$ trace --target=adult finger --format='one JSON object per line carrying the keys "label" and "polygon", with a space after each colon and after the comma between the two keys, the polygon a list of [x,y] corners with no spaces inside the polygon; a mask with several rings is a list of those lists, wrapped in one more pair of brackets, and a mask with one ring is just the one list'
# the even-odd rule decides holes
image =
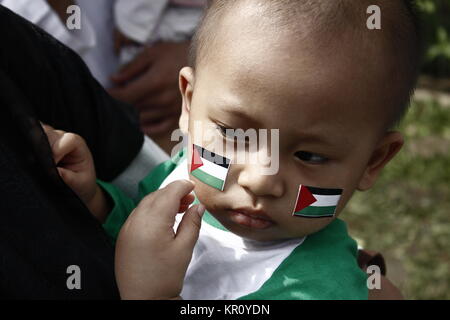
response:
{"label": "adult finger", "polygon": [[144,125],[150,123],[159,122],[166,118],[170,115],[174,113],[170,108],[165,108],[148,106],[147,108],[140,111],[139,115],[139,119],[140,123]]}
{"label": "adult finger", "polygon": [[162,134],[178,128],[178,121],[179,117],[174,115],[173,115],[166,116],[168,117],[153,122],[141,123],[141,128],[144,133],[149,136]]}
{"label": "adult finger", "polygon": [[155,91],[154,86],[154,82],[158,80],[152,76],[150,69],[146,73],[122,86],[115,87],[108,90],[109,94],[116,99],[135,105],[139,102],[145,99],[147,96]]}
{"label": "adult finger", "polygon": [[120,101],[130,104],[135,105],[137,101],[141,100],[145,95],[146,90],[145,89],[145,83],[138,81],[134,81],[124,86],[111,88],[107,90],[110,95],[114,98]]}
{"label": "adult finger", "polygon": [[182,102],[181,96],[177,90],[171,87],[167,88],[163,88],[160,90],[148,93],[144,98],[136,103],[136,107],[138,110],[155,109],[176,109],[181,111],[181,100]]}
{"label": "adult finger", "polygon": [[130,62],[122,67],[117,73],[111,76],[112,81],[117,84],[122,84],[131,80],[136,77],[141,73],[143,73],[146,69],[150,68],[153,62],[154,58],[152,52],[148,47],[139,54]]}

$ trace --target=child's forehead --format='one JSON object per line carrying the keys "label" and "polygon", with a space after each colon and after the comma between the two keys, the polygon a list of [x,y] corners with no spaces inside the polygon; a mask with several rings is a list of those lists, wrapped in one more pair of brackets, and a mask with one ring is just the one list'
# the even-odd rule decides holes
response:
{"label": "child's forehead", "polygon": [[358,129],[366,127],[363,123],[368,120],[363,119],[350,107],[344,105],[345,109],[334,103],[332,97],[325,98],[316,93],[304,99],[296,100],[283,99],[282,95],[275,98],[270,94],[259,94],[249,91],[242,90],[238,93],[223,87],[219,91],[211,81],[211,90],[205,90],[202,97],[196,100],[195,108],[201,113],[226,127],[245,130],[252,129],[278,129],[283,141],[292,144],[303,142],[318,144],[328,147],[347,145],[351,145],[352,138]]}
{"label": "child's forehead", "polygon": [[[236,15],[230,15],[216,28],[215,35],[210,45],[206,46],[207,53],[205,62],[198,65],[198,69],[213,68],[218,72],[232,76],[237,86],[240,79],[244,83],[250,80],[255,84],[267,79],[266,74],[273,80],[271,86],[289,81],[297,81],[300,76],[302,80],[311,79],[316,75],[327,74],[330,78],[335,74],[354,69],[359,69],[360,64],[368,64],[368,55],[376,55],[378,52],[361,52],[354,50],[360,40],[349,33],[342,34],[331,42],[325,42],[325,36],[308,31],[300,32],[287,28],[278,28],[272,25],[258,23],[258,17],[248,16],[241,17],[242,13],[236,11]],[[370,72],[367,68],[366,72]]]}
{"label": "child's forehead", "polygon": [[325,61],[320,66],[320,70],[314,71],[315,63],[305,63],[305,67],[301,66],[303,72],[294,72],[291,65],[285,69],[283,65],[261,67],[257,62],[250,64],[245,68],[236,67],[231,60],[216,68],[211,67],[199,77],[195,95],[201,100],[195,107],[205,108],[206,112],[225,124],[238,128],[256,128],[279,129],[285,139],[292,141],[303,139],[308,136],[316,137],[329,136],[324,139],[317,139],[337,145],[341,145],[350,139],[359,130],[366,128],[373,123],[375,115],[368,111],[369,105],[365,101],[367,90],[362,87],[362,78],[356,81],[346,80],[356,76],[347,77],[343,75],[344,70],[337,71],[332,63],[329,67]]}
{"label": "child's forehead", "polygon": [[212,91],[217,98],[223,96],[230,100],[239,98],[241,104],[250,104],[260,102],[264,100],[275,105],[283,104],[289,106],[294,106],[302,101],[317,104],[322,101],[339,105],[339,99],[346,100],[341,103],[347,105],[351,102],[364,99],[364,91],[374,84],[373,77],[367,77],[366,71],[355,68],[354,64],[345,56],[323,54],[323,52],[319,52],[315,55],[309,49],[305,50],[291,48],[288,46],[275,48],[264,45],[263,49],[257,49],[244,41],[240,47],[238,42],[235,47],[225,48],[215,55],[215,59],[211,59],[197,69],[196,73],[198,81],[206,86],[208,91]]}
{"label": "child's forehead", "polygon": [[364,64],[366,58],[352,52],[351,45],[344,43],[323,49],[319,46],[297,44],[288,39],[279,39],[274,35],[262,38],[247,36],[237,38],[233,42],[220,45],[208,61],[198,67],[199,82],[206,83],[206,92],[216,100],[226,95],[247,108],[255,108],[254,112],[265,113],[281,124],[285,121],[306,113],[315,121],[331,115],[337,120],[341,117],[350,117],[359,123],[374,119],[374,107],[383,105],[380,92],[381,75],[372,64]]}
{"label": "child's forehead", "polygon": [[[316,86],[322,87],[323,95],[331,94],[338,98],[343,93],[351,98],[349,105],[356,110],[367,109],[370,119],[376,119],[385,127],[395,112],[404,102],[407,92],[402,73],[397,57],[403,53],[391,50],[395,47],[388,27],[382,32],[373,32],[369,35],[366,30],[348,28],[339,32],[334,29],[320,27],[324,19],[310,20],[308,24],[298,23],[294,25],[296,29],[270,23],[271,15],[266,13],[263,20],[257,13],[257,7],[248,5],[245,10],[230,10],[213,25],[213,37],[206,38],[209,44],[204,47],[206,52],[205,57],[197,67],[201,71],[206,64],[208,69],[213,69],[224,76],[223,82],[227,76],[236,87],[242,87],[246,89],[269,93],[265,88],[281,89],[276,93],[274,89],[269,92],[283,98],[290,95],[289,90],[295,93],[296,87],[289,84],[296,83],[298,87],[307,89]],[[254,4],[258,1],[245,2],[241,3]]]}

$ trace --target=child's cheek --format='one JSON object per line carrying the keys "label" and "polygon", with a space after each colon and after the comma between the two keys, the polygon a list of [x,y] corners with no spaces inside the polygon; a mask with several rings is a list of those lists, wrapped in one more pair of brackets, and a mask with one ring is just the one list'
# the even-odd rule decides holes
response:
{"label": "child's cheek", "polygon": [[206,207],[207,211],[212,212],[213,212],[218,209],[217,208],[217,203],[218,202],[214,201],[216,193],[221,192],[203,183],[197,179],[191,176],[190,175],[190,180],[194,182],[195,182],[195,186],[194,191],[195,195],[200,202],[201,203]]}

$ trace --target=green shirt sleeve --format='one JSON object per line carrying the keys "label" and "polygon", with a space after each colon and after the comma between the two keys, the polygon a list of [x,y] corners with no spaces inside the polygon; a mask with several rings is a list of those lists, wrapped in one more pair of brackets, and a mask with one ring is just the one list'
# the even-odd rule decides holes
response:
{"label": "green shirt sleeve", "polygon": [[99,180],[96,181],[100,186],[110,198],[112,203],[113,203],[113,207],[106,220],[103,226],[104,229],[114,243],[118,236],[120,230],[122,226],[125,222],[129,215],[136,206],[133,200],[125,195],[122,191],[113,185]]}
{"label": "green shirt sleeve", "polygon": [[135,202],[124,194],[120,189],[108,183],[98,180],[97,181],[98,183],[109,196],[113,204],[113,208],[103,226],[104,229],[114,243],[115,242],[122,226],[125,222],[129,215],[134,209],[143,197],[157,190],[165,179],[176,167],[185,156],[185,152],[183,149],[171,159],[160,164],[145,177],[139,184],[139,196],[137,202]]}
{"label": "green shirt sleeve", "polygon": [[162,183],[169,174],[175,169],[176,165],[173,160],[169,160],[162,163],[158,166],[144,179],[139,183],[139,198],[140,200],[149,194],[159,189]]}

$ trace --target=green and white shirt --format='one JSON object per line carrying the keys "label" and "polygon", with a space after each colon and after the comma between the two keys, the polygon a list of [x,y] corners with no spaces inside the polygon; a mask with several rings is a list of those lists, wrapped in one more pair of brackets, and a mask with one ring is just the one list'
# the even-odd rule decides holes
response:
{"label": "green and white shirt", "polygon": [[[367,276],[357,265],[357,243],[348,235],[345,223],[341,220],[337,219],[320,231],[304,238],[272,242],[261,242],[244,239],[227,231],[210,213],[205,212],[198,241],[194,249],[193,256],[187,271],[181,295],[184,299],[299,299],[368,299]],[[188,170],[187,161],[182,150],[175,158],[163,163],[148,175],[140,184],[141,197],[162,187],[175,180],[188,179]],[[128,215],[134,209],[135,205],[132,200],[123,195],[117,188],[103,182],[99,182],[110,195],[116,204],[103,227],[114,240]],[[182,218],[178,214],[175,229]]]}

